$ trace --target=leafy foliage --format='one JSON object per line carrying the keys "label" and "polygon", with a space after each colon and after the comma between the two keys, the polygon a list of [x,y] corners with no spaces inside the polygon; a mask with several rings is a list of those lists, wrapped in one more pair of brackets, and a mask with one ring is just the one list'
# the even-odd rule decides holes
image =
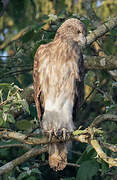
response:
{"label": "leafy foliage", "polygon": [[[39,45],[50,42],[53,38],[57,29],[64,20],[70,17],[75,17],[81,19],[85,24],[89,32],[96,28],[94,27],[88,16],[83,4],[83,0],[79,1],[63,0],[58,1],[56,0],[37,0],[33,1],[21,0],[22,1],[11,0],[7,5],[7,11],[3,10],[3,15],[0,20],[0,127],[15,130],[22,132],[29,133],[33,130],[38,123],[36,111],[33,98],[33,91],[31,94],[33,81],[32,79],[33,57]],[[69,151],[68,161],[77,165],[76,167],[69,166],[62,172],[53,172],[49,167],[47,163],[47,155],[43,154],[37,158],[33,158],[17,167],[10,172],[3,175],[3,180],[7,179],[11,180],[20,179],[34,180],[38,179],[43,180],[47,179],[78,180],[95,180],[100,179],[111,180],[116,174],[117,168],[109,168],[107,164],[96,157],[96,153],[91,146],[79,143],[73,143],[72,150]],[[78,122],[79,126],[87,127],[94,119],[98,115],[105,113],[117,114],[117,83],[106,71],[89,71],[86,73],[85,84],[85,96],[86,100],[83,105],[78,114],[79,119]],[[110,16],[115,16],[117,13],[117,4],[116,0],[99,0],[95,1],[92,1],[92,5],[97,15],[102,22],[106,20]],[[103,51],[108,55],[117,55],[116,47],[117,43],[116,37],[117,27],[103,37],[100,45]],[[0,158],[1,156],[0,164],[1,166],[17,157],[21,155],[26,151],[24,148],[10,148],[0,149]],[[110,142],[111,143],[117,143],[117,136],[116,132],[117,126],[115,122],[108,122],[101,125],[104,130],[108,133],[105,133],[101,140]],[[0,146],[3,145],[18,143],[15,140],[7,140],[1,139]],[[85,53],[89,55],[97,55],[92,47],[88,47]],[[0,9],[2,10],[4,7],[3,1],[0,1]],[[21,38],[16,38],[18,34]],[[17,40],[13,40],[14,36]],[[112,154],[116,157],[115,153]],[[86,97],[90,94],[90,97]],[[107,153],[111,155],[109,151]]]}
{"label": "leafy foliage", "polygon": [[27,112],[30,113],[29,109],[28,104],[25,99],[22,99],[21,96],[20,91],[22,91],[22,89],[21,89],[17,86],[12,83],[13,84],[6,84],[1,83],[0,86],[1,87],[0,92],[0,96],[1,100],[0,105],[0,125],[1,127],[5,127],[9,123],[15,123],[14,117],[12,113],[14,112],[12,111],[20,111],[22,109]]}

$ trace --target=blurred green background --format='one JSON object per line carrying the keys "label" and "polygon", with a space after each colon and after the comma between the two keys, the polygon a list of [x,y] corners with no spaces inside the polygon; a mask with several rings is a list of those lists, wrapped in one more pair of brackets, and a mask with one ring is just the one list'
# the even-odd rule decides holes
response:
{"label": "blurred green background", "polygon": [[[32,129],[38,126],[38,122],[35,105],[33,98],[33,81],[32,74],[34,54],[39,45],[52,41],[57,29],[63,21],[68,18],[73,17],[80,19],[86,26],[89,33],[97,27],[107,21],[112,17],[117,16],[117,0],[71,0],[9,0],[0,0],[0,10],[1,14],[0,21],[0,126],[6,128],[21,132],[28,133],[32,131]],[[0,177],[4,180],[26,180],[45,180],[49,179],[74,180],[117,180],[117,168],[109,168],[107,164],[100,159],[96,157],[96,153],[90,145],[73,142],[73,146],[69,151],[68,162],[73,164],[67,166],[62,172],[55,172],[49,168],[47,154],[43,154],[35,158],[33,158],[17,167],[10,172]],[[93,121],[96,116],[106,113],[117,114],[117,86],[116,77],[111,76],[108,71],[91,70],[86,73],[85,79],[85,100],[83,105],[78,113],[78,126],[82,125],[84,129]],[[115,28],[100,38],[97,42],[106,55],[117,56],[117,28]],[[22,148],[7,148],[5,149],[0,149],[0,164],[1,166],[26,152],[26,150]],[[105,135],[100,139],[103,141],[107,141],[112,144],[117,144],[117,135],[116,130],[117,126],[115,122],[106,122],[101,126],[105,131]],[[98,55],[93,46],[89,46],[83,53],[86,55]],[[17,143],[13,140],[5,140],[1,139],[0,145],[7,144],[12,144]],[[108,155],[116,157],[116,153],[112,153],[108,150],[104,150]],[[81,167],[76,167],[78,163]],[[91,93],[88,99],[86,97]],[[114,71],[116,76],[116,71]]]}

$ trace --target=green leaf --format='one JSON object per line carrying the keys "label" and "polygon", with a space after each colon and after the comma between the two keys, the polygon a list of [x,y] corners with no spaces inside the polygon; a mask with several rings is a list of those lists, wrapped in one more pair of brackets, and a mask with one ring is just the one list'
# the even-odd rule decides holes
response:
{"label": "green leaf", "polygon": [[3,117],[3,121],[6,122],[14,123],[15,122],[14,117],[10,114],[3,111],[1,121]]}
{"label": "green leaf", "polygon": [[[31,170],[29,168],[25,168],[26,171],[21,173],[18,177],[17,180],[23,180],[24,178],[29,180],[29,179],[32,180],[36,180],[35,176],[31,176],[32,172],[34,174],[41,174],[41,173],[38,168],[35,168]],[[26,178],[26,177],[27,177],[28,178]]]}
{"label": "green leaf", "polygon": [[106,173],[108,170],[108,164],[106,162],[102,161],[101,164],[101,173],[102,175]]}
{"label": "green leaf", "polygon": [[7,104],[3,106],[3,112],[8,112],[10,108],[11,104]]}
{"label": "green leaf", "polygon": [[45,160],[45,155],[46,154],[42,153],[41,158],[44,163]]}
{"label": "green leaf", "polygon": [[24,110],[30,114],[29,107],[27,101],[24,99],[20,101],[21,105],[23,106]]}
{"label": "green leaf", "polygon": [[15,121],[14,117],[10,114],[8,112],[7,117],[7,121],[11,123],[15,123]]}
{"label": "green leaf", "polygon": [[21,97],[19,93],[17,93],[17,99],[20,100],[21,100]]}
{"label": "green leaf", "polygon": [[7,83],[0,83],[0,86],[3,87],[11,87],[11,85]]}
{"label": "green leaf", "polygon": [[94,102],[102,102],[104,100],[104,96],[98,93],[96,93],[93,99]]}
{"label": "green leaf", "polygon": [[0,112],[0,128],[2,126],[4,122],[2,116],[2,112]]}
{"label": "green leaf", "polygon": [[91,145],[88,145],[86,149],[83,153],[81,157],[80,155],[80,157],[77,161],[76,163],[79,164],[83,163],[85,161],[92,160],[92,157],[93,159],[96,155],[96,152],[95,151],[92,147]]}
{"label": "green leaf", "polygon": [[37,174],[41,174],[40,170],[38,168],[34,168],[34,170],[33,168],[31,172]]}
{"label": "green leaf", "polygon": [[20,130],[31,130],[33,125],[32,124],[29,120],[23,120],[16,122],[16,127]]}
{"label": "green leaf", "polygon": [[24,178],[30,176],[26,173],[28,172],[23,172],[18,176],[17,180],[23,180]]}
{"label": "green leaf", "polygon": [[77,173],[76,179],[79,180],[92,180],[92,177],[97,174],[97,173],[99,169],[99,164],[94,160],[88,160],[90,161],[86,161],[82,163]]}
{"label": "green leaf", "polygon": [[7,117],[8,113],[3,112],[2,115],[2,117],[5,123],[7,121]]}
{"label": "green leaf", "polygon": [[93,148],[90,144],[88,145],[87,146],[86,150],[87,154],[91,152],[93,149]]}

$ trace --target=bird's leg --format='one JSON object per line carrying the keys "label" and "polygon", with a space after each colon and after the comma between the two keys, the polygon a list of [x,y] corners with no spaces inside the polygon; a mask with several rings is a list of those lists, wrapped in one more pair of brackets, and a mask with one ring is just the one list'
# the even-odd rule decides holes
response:
{"label": "bird's leg", "polygon": [[66,140],[69,135],[69,133],[67,129],[63,128],[62,128],[61,132],[62,130],[62,135],[64,142]]}
{"label": "bird's leg", "polygon": [[45,132],[47,133],[49,138],[49,142],[51,142],[53,135],[53,130],[50,130]]}
{"label": "bird's leg", "polygon": [[49,138],[49,142],[51,142],[53,136],[54,136],[61,140],[62,139],[65,141],[67,138],[68,137],[70,136],[70,132],[67,130],[69,129],[63,128],[61,130],[57,130],[55,129],[47,131],[45,132],[48,133]]}
{"label": "bird's leg", "polygon": [[57,133],[56,129],[51,130],[45,132],[48,133],[49,138],[49,142],[53,141],[52,140],[53,135],[54,136],[57,137],[58,136]]}
{"label": "bird's leg", "polygon": [[53,130],[54,135],[57,137],[57,132],[55,128]]}
{"label": "bird's leg", "polygon": [[67,130],[68,129],[63,128],[62,131],[63,140],[65,141],[66,140]]}
{"label": "bird's leg", "polygon": [[54,136],[61,140],[62,138],[65,142],[66,138],[66,136],[67,138],[69,133],[68,130],[65,128],[60,129],[62,130],[58,130],[56,131],[55,129],[53,130]]}

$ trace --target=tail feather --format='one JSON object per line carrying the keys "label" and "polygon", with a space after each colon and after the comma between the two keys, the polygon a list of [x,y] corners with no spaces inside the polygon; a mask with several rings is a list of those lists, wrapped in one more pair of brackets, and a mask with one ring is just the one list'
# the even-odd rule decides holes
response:
{"label": "tail feather", "polygon": [[62,170],[66,167],[67,163],[67,149],[65,143],[58,143],[54,144],[56,143],[53,143],[49,144],[49,163],[50,167],[57,171],[60,170]]}

